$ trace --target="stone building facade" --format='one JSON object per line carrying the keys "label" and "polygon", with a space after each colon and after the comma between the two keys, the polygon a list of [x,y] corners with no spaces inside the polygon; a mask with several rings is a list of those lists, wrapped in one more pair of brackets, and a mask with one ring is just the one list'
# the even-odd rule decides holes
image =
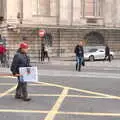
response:
{"label": "stone building facade", "polygon": [[106,43],[114,50],[120,51],[120,10],[119,12],[120,6],[120,0],[0,0],[0,21],[1,19],[0,26],[1,34],[6,37],[9,49],[16,49],[18,44],[24,35],[31,44],[31,48],[34,55],[39,53],[41,45],[41,40],[38,33],[40,29],[45,29],[48,36],[44,41],[51,46],[51,52],[53,56],[71,56],[74,50],[75,45],[82,39],[86,44],[90,46],[103,45]]}

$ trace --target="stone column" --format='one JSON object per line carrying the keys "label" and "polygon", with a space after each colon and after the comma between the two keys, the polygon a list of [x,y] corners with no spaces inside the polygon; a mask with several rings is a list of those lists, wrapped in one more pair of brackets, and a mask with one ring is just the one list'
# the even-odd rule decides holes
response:
{"label": "stone column", "polygon": [[71,21],[71,17],[72,13],[71,15],[72,11],[72,0],[60,0],[60,24],[63,25],[70,25],[72,20]]}
{"label": "stone column", "polygon": [[50,0],[50,16],[57,16],[57,0]]}
{"label": "stone column", "polygon": [[[116,6],[116,13],[114,13],[116,16],[116,27],[120,27],[120,0],[116,0],[116,5],[115,8]],[[115,0],[112,0],[114,1],[115,1]]]}
{"label": "stone column", "polygon": [[[23,0],[23,20],[31,20],[34,11],[33,11],[33,8],[32,7],[33,7],[32,4],[33,4],[33,1],[32,0]],[[35,1],[35,0],[34,0]],[[34,7],[35,7],[35,6]],[[37,7],[37,6],[36,6]]]}
{"label": "stone column", "polygon": [[108,27],[112,27],[113,26],[112,19],[112,14],[113,4],[112,4],[114,0],[105,0],[104,7],[104,18],[105,26]]}
{"label": "stone column", "polygon": [[7,12],[6,10],[7,14],[7,19],[11,21],[12,22],[13,20],[13,22],[17,20],[18,7],[17,3],[19,2],[16,0],[7,0],[7,4],[6,2],[7,6],[6,4]]}
{"label": "stone column", "polygon": [[50,16],[50,0],[38,0],[38,6],[39,4],[38,9],[38,14],[41,16]]}
{"label": "stone column", "polygon": [[2,8],[3,4],[2,6],[2,0],[0,0],[0,16],[2,16],[2,10],[3,6]]}
{"label": "stone column", "polygon": [[82,8],[81,5],[82,7],[81,0],[73,0],[73,23],[76,24],[80,24],[80,18],[82,15],[82,10],[81,12]]}

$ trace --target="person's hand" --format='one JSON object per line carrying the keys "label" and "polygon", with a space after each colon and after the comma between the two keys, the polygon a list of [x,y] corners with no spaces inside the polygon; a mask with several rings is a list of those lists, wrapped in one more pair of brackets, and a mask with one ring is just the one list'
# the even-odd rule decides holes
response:
{"label": "person's hand", "polygon": [[14,77],[20,77],[22,75],[19,74],[15,74]]}

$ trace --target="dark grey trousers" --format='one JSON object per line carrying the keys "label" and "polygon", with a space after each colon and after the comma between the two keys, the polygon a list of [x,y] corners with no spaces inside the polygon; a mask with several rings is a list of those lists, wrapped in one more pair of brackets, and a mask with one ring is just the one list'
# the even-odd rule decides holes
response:
{"label": "dark grey trousers", "polygon": [[16,96],[19,97],[27,98],[28,96],[27,87],[27,83],[25,82],[21,82],[18,77],[18,85],[16,89]]}

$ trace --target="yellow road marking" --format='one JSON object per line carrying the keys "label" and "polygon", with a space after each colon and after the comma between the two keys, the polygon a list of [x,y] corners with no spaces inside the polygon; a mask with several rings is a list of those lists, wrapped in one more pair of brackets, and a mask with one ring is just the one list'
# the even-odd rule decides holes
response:
{"label": "yellow road marking", "polygon": [[[114,99],[110,97],[94,96],[90,96],[78,95],[68,95],[54,94],[29,94],[29,96],[40,97],[57,97],[61,96],[71,98],[83,98],[96,99]],[[9,94],[6,96],[11,96],[12,95],[13,96],[15,94]],[[113,98],[117,100],[119,99],[115,98]]]}
{"label": "yellow road marking", "polygon": [[0,86],[10,86],[17,85],[15,83],[0,83]]}
{"label": "yellow road marking", "polygon": [[[44,120],[54,120],[55,117],[61,105],[65,98],[68,93],[69,89],[68,88],[64,88],[64,89],[58,99],[53,107]],[[63,95],[64,95],[64,96],[63,97]]]}
{"label": "yellow road marking", "polygon": [[0,109],[0,112],[3,113],[37,113],[41,114],[39,113],[44,114],[46,114],[50,111],[46,111],[34,110],[24,110],[10,109]]}
{"label": "yellow road marking", "polygon": [[67,115],[77,115],[88,116],[92,116],[101,117],[99,116],[104,117],[120,117],[120,113],[97,113],[83,112],[59,112],[56,114]]}
{"label": "yellow road marking", "polygon": [[[55,87],[58,87],[63,89],[63,88],[66,88],[66,87],[69,88],[70,90],[78,91],[78,92],[87,93],[87,94],[91,94],[91,95],[104,96],[104,97],[108,97],[112,99],[117,99],[120,100],[120,97],[119,96],[109,95],[109,94],[100,93],[100,92],[93,92],[94,91],[84,90],[84,89],[77,89],[77,88],[67,87],[67,86],[63,86],[63,85],[52,84],[52,83],[38,82],[38,84],[48,85],[47,86],[55,86]],[[11,77],[11,76],[4,76],[4,77],[9,78],[10,77],[10,78],[15,78],[15,77]],[[2,76],[3,77],[3,76]]]}
{"label": "yellow road marking", "polygon": [[71,90],[77,91],[80,92],[94,95],[101,96],[108,97],[112,99],[112,98],[115,99],[119,99],[120,101],[120,97],[111,95],[98,92],[95,92],[81,89],[74,88],[61,85],[54,84],[50,83],[41,82],[37,82],[40,83],[46,84],[50,86],[55,86],[61,88],[66,88],[66,87],[70,89]]}
{"label": "yellow road marking", "polygon": [[[58,112],[54,111],[50,111],[52,115],[53,114],[57,115],[55,114],[64,115],[75,115],[84,116],[88,116],[103,117],[120,117],[120,113],[97,113],[83,112],[61,112],[63,111]],[[45,114],[49,113],[49,111],[45,111],[35,110],[20,110],[14,109],[16,110],[12,109],[0,109],[0,113],[26,113],[41,114]],[[48,120],[52,120],[54,119],[50,119]]]}
{"label": "yellow road marking", "polygon": [[15,78],[17,77],[11,76],[0,76],[0,78]]}
{"label": "yellow road marking", "polygon": [[7,95],[16,89],[16,86],[13,87],[9,89],[3,93],[0,94],[0,98],[1,98]]}
{"label": "yellow road marking", "polygon": [[[16,83],[0,83],[0,86],[13,86],[13,85],[16,85]],[[28,86],[47,86],[45,84],[28,84]],[[48,85],[47,85],[48,86]]]}

